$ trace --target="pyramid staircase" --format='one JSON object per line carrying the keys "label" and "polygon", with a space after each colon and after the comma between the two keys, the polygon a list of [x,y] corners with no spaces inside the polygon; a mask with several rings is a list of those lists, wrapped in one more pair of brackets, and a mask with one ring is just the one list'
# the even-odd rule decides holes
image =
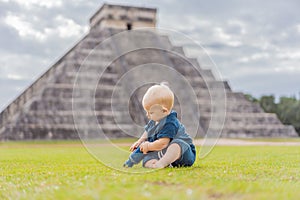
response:
{"label": "pyramid staircase", "polygon": [[[185,77],[193,87],[198,99],[198,104],[200,111],[200,128],[197,133],[197,137],[203,137],[209,127],[212,113],[211,96],[218,93],[221,85],[225,87],[227,104],[226,111],[226,119],[221,137],[296,137],[297,135],[293,127],[283,125],[274,114],[264,113],[260,106],[247,100],[242,93],[234,93],[226,82],[216,80],[211,70],[201,69],[200,73],[193,68],[193,64],[201,67],[195,58],[186,58],[182,47],[173,46],[168,37],[164,35],[159,35],[146,31],[136,31],[122,37],[122,40],[114,40],[110,43],[96,48],[101,42],[110,37],[123,31],[116,29],[95,27],[91,28],[90,32],[71,49],[47,71],[6,108],[0,115],[0,140],[49,139],[75,139],[79,137],[76,129],[84,130],[86,135],[97,135],[99,128],[98,124],[89,124],[95,114],[104,133],[110,137],[129,137],[123,130],[135,132],[135,127],[125,119],[123,123],[116,123],[115,118],[126,119],[130,116],[125,112],[112,112],[111,98],[118,81],[125,73],[137,66],[149,63],[159,63],[173,68]],[[129,103],[130,114],[133,121],[142,126],[147,121],[141,107],[141,101],[143,93],[149,85],[140,88],[134,93]],[[88,91],[87,95],[94,95],[95,103],[92,113],[83,109],[75,111],[84,120],[75,126],[72,105],[86,105],[86,99],[81,95]],[[74,93],[73,89],[77,74],[83,63],[90,66],[90,72],[80,74],[81,77],[86,77],[87,84],[78,90],[81,94]],[[125,48],[139,48],[140,45],[150,47],[123,55],[118,59],[111,62],[118,52]],[[88,84],[88,80],[92,77],[96,78],[103,71],[96,90]],[[175,94],[184,96],[184,90],[177,90]],[[180,105],[176,101],[175,108],[181,114]],[[207,84],[212,85],[213,91],[209,91]],[[116,100],[121,103],[127,100],[120,98]],[[182,55],[185,59],[181,59],[178,55]],[[188,115],[194,115],[191,111]],[[88,55],[89,59],[85,60]]]}

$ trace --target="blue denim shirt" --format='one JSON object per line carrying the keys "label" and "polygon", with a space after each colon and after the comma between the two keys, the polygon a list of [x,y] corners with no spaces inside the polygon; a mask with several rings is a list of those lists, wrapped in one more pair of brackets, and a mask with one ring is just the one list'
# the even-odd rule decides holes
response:
{"label": "blue denim shirt", "polygon": [[161,120],[160,120],[158,124],[155,125],[155,121],[151,120],[149,122],[145,127],[145,130],[148,134],[148,142],[152,142],[161,138],[170,138],[171,140],[176,139],[180,139],[184,141],[190,145],[193,149],[195,148],[192,142],[192,138],[186,133],[184,125],[180,123],[180,122],[177,117],[177,113],[175,111],[171,111],[171,113],[167,116]]}

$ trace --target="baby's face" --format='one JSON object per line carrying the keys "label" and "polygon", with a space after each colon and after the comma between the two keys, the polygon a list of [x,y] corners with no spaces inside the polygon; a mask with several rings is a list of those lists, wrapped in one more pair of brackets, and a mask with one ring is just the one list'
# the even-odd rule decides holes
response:
{"label": "baby's face", "polygon": [[161,105],[157,104],[156,104],[152,106],[151,106],[149,110],[146,110],[147,114],[147,117],[151,120],[158,122],[163,118],[168,115],[167,109],[166,111]]}

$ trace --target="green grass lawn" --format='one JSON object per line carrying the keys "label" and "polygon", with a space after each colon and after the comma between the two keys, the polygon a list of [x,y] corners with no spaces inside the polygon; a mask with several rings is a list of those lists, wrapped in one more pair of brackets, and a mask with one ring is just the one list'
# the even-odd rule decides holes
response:
{"label": "green grass lawn", "polygon": [[[61,143],[63,142],[31,143],[0,143],[0,199],[140,199],[247,199],[300,199],[300,147],[294,146],[287,147],[273,146],[264,147],[260,146],[242,147],[217,147],[204,159],[198,159],[192,168],[168,168],[156,171],[148,172],[138,166],[131,170],[146,173],[136,173],[124,172],[107,167],[90,155],[81,143],[73,142]],[[116,163],[122,163],[128,158],[115,156]],[[102,146],[103,151],[109,151],[108,147]],[[120,147],[127,150],[127,147]]]}

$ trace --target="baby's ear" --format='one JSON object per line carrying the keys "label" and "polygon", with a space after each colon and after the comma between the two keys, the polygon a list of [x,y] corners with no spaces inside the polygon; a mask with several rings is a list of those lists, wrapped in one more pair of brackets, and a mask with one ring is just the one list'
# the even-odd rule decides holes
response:
{"label": "baby's ear", "polygon": [[166,113],[170,111],[166,108],[163,108],[163,112]]}

